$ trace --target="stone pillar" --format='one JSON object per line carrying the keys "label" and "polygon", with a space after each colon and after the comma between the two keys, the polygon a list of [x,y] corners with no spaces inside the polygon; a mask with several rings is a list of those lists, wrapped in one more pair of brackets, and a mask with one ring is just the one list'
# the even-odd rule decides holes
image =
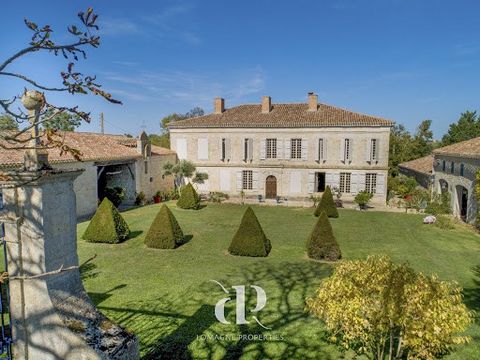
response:
{"label": "stone pillar", "polygon": [[7,261],[10,289],[10,305],[15,359],[36,360],[65,359],[73,360],[82,359],[138,359],[138,343],[134,335],[126,331],[106,318],[97,310],[88,297],[81,283],[76,245],[77,238],[76,227],[76,199],[73,187],[74,180],[83,170],[58,171],[54,170],[41,170],[9,173],[5,175],[10,179],[3,183],[3,190],[5,207],[2,220],[5,224],[5,237],[7,244]]}

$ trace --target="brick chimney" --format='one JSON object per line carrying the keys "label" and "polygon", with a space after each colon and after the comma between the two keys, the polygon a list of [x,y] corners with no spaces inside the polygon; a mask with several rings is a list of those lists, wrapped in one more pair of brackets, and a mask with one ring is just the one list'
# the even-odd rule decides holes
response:
{"label": "brick chimney", "polygon": [[263,96],[262,101],[262,113],[269,113],[271,110],[271,97],[269,96]]}
{"label": "brick chimney", "polygon": [[222,114],[225,110],[225,102],[223,98],[216,97],[214,101],[214,113],[217,114]]}
{"label": "brick chimney", "polygon": [[308,93],[308,110],[311,111],[317,111],[318,105],[318,95],[312,92]]}

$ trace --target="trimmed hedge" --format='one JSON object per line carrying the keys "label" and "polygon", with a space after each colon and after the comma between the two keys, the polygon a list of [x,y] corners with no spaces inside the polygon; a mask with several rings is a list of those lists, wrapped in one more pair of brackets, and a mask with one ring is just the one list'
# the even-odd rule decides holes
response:
{"label": "trimmed hedge", "polygon": [[331,190],[329,186],[327,186],[317,207],[314,213],[314,214],[317,218],[323,212],[325,212],[328,217],[334,218],[338,218],[339,214],[335,204]]}
{"label": "trimmed hedge", "polygon": [[183,209],[199,209],[200,205],[200,198],[196,191],[191,183],[186,184],[181,190],[180,198],[177,202],[177,206]]}
{"label": "trimmed hedge", "polygon": [[239,228],[233,238],[228,250],[230,254],[239,256],[262,257],[267,257],[271,250],[271,245],[270,241],[266,236],[254,212],[251,207],[248,207],[243,216]]}
{"label": "trimmed hedge", "polygon": [[317,222],[308,239],[307,244],[307,253],[310,258],[320,260],[335,261],[341,259],[341,250],[336,240],[329,220],[325,212],[322,212],[319,217]]}
{"label": "trimmed hedge", "polygon": [[166,205],[162,205],[150,227],[145,238],[145,243],[149,248],[166,249],[173,249],[182,244],[184,239],[184,235],[182,230],[172,212]]}
{"label": "trimmed hedge", "polygon": [[83,239],[89,242],[104,243],[118,243],[128,238],[130,231],[128,225],[112,202],[108,198],[104,198],[90,222],[86,230],[83,235]]}

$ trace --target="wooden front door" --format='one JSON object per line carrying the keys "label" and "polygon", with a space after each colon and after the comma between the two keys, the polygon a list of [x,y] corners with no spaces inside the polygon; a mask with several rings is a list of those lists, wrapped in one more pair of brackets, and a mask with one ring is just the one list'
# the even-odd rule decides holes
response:
{"label": "wooden front door", "polygon": [[266,192],[265,197],[268,199],[275,199],[277,195],[277,180],[275,176],[274,176],[271,175],[266,178],[266,187],[265,185]]}

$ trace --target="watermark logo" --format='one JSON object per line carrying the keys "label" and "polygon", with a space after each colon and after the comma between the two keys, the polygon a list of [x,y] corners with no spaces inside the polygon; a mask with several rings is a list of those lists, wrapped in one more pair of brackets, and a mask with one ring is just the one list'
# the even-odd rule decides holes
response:
{"label": "watermark logo", "polygon": [[[236,324],[238,325],[250,323],[246,318],[245,289],[245,285],[237,285],[231,287],[235,290],[236,298],[235,296],[236,306]],[[266,292],[261,287],[254,285],[249,286],[256,291],[257,299],[255,309],[250,310],[250,313],[255,314],[257,313],[265,307],[267,300]],[[215,315],[218,321],[224,324],[230,324],[230,322],[225,319],[225,304],[233,299],[230,297],[221,298],[216,304],[215,309]],[[219,285],[226,294],[230,296],[230,292],[219,282],[215,280],[209,280]],[[264,326],[254,314],[252,318],[264,329],[270,330],[271,328]]]}

